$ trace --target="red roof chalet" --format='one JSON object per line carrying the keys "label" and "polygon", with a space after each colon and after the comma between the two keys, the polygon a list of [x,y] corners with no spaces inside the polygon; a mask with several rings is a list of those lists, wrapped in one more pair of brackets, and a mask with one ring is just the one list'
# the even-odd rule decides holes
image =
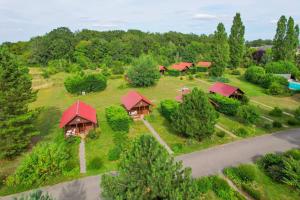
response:
{"label": "red roof chalet", "polygon": [[238,98],[240,97],[245,93],[242,91],[238,88],[224,83],[218,82],[209,88],[209,92],[219,94],[226,97],[231,97]]}
{"label": "red roof chalet", "polygon": [[192,65],[193,67],[193,63],[187,62],[180,62],[182,63],[175,64],[170,67],[174,70],[180,71],[182,72],[188,70]]}
{"label": "red roof chalet", "polygon": [[179,91],[181,91],[181,94],[175,97],[176,101],[182,103],[183,101],[183,96],[190,93],[191,91],[191,90],[187,88],[183,88]]}
{"label": "red roof chalet", "polygon": [[212,64],[213,63],[205,61],[201,61],[197,63],[197,66],[200,67],[206,68],[210,68]]}
{"label": "red roof chalet", "polygon": [[163,75],[165,72],[166,70],[167,72],[167,68],[164,66],[159,66],[159,72]]}
{"label": "red roof chalet", "polygon": [[129,115],[134,116],[141,117],[146,114],[149,114],[150,112],[150,106],[153,105],[152,102],[145,97],[139,93],[135,91],[131,91],[126,94],[126,95],[122,97],[121,102],[122,100],[122,104],[125,108],[128,111]]}
{"label": "red roof chalet", "polygon": [[59,127],[61,128],[65,128],[65,131],[67,135],[71,135],[84,133],[88,133],[88,131],[96,127],[97,123],[96,110],[90,106],[78,100],[78,101],[73,104],[66,110],[64,112],[60,121],[60,123]]}

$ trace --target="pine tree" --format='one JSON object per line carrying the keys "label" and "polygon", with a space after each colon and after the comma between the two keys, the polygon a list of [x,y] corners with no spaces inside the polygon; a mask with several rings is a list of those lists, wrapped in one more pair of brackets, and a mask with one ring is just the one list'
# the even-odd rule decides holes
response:
{"label": "pine tree", "polygon": [[173,158],[167,152],[152,136],[144,135],[134,142],[130,150],[123,155],[119,165],[118,174],[114,176],[108,175],[103,175],[101,185],[102,191],[102,196],[106,199],[119,199],[144,200],[167,199],[184,199],[188,200],[199,199],[200,195],[198,191],[196,182],[191,178],[191,170],[186,168],[184,169],[181,162],[175,162]]}
{"label": "pine tree", "polygon": [[277,27],[276,34],[273,40],[273,46],[272,50],[273,54],[273,58],[275,61],[284,60],[285,56],[285,51],[286,53],[285,46],[286,48],[285,41],[286,29],[286,25],[287,21],[285,16],[281,16],[277,24]]}
{"label": "pine tree", "polygon": [[232,27],[231,28],[231,33],[229,38],[230,52],[230,56],[231,64],[233,68],[241,66],[243,59],[245,51],[245,41],[244,37],[245,31],[245,27],[241,19],[240,13],[237,13],[234,18]]}
{"label": "pine tree", "polygon": [[28,104],[34,100],[36,96],[36,93],[32,92],[31,85],[31,80],[28,73],[29,73],[28,69],[19,66],[15,57],[10,54],[7,49],[1,47],[0,52],[0,121],[0,158],[11,158],[21,153],[28,145],[32,136],[36,133],[33,124],[33,122],[36,114],[28,109]]}
{"label": "pine tree", "polygon": [[172,124],[175,130],[180,133],[189,137],[200,139],[207,137],[213,134],[215,125],[218,117],[217,113],[209,101],[207,95],[202,91],[196,88],[191,91],[191,93],[183,97],[183,102],[179,106],[175,113],[171,117]]}
{"label": "pine tree", "polygon": [[225,69],[228,65],[230,59],[229,54],[230,56],[230,51],[228,41],[227,34],[224,26],[223,23],[219,23],[213,37],[212,52],[211,60],[213,64],[210,73],[212,76],[216,76],[218,77],[223,75]]}

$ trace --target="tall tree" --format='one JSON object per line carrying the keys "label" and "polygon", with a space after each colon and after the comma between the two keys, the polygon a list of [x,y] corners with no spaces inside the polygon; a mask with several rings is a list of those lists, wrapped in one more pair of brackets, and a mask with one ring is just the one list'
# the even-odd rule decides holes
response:
{"label": "tall tree", "polygon": [[133,143],[131,149],[124,154],[120,162],[117,176],[105,175],[102,176],[101,188],[103,189],[102,196],[106,199],[117,199],[121,200],[124,199],[141,200],[176,199],[189,199],[187,200],[199,199],[200,195],[197,188],[197,185],[192,178],[190,169],[183,168],[182,163],[174,161],[173,157],[170,157],[164,148],[151,136],[143,135]]}
{"label": "tall tree", "polygon": [[284,60],[290,61],[294,61],[295,60],[296,50],[296,36],[294,24],[294,21],[292,17],[289,17],[287,24],[287,29],[285,37],[285,44],[284,42],[285,48],[285,55]]}
{"label": "tall tree", "polygon": [[215,110],[209,101],[207,96],[204,92],[199,89],[195,88],[190,94],[184,95],[183,100],[176,111],[171,117],[172,124],[175,130],[180,133],[192,138],[201,139],[209,136],[213,134],[215,125],[217,120],[218,116]]}
{"label": "tall tree", "polygon": [[230,51],[229,47],[227,34],[224,26],[223,23],[219,23],[213,37],[212,50],[211,56],[211,60],[213,64],[210,74],[213,76],[217,76],[218,77],[223,75],[225,69],[228,65],[230,60]]}
{"label": "tall tree", "polygon": [[0,158],[4,157],[9,158],[13,157],[21,153],[28,145],[32,136],[36,133],[34,127],[33,122],[36,114],[28,109],[28,104],[35,99],[36,95],[31,88],[31,80],[28,69],[19,66],[15,57],[10,54],[6,48],[0,48],[0,118]]}
{"label": "tall tree", "polygon": [[245,51],[245,41],[244,37],[245,31],[245,27],[242,22],[240,13],[237,13],[234,18],[232,27],[231,28],[231,33],[229,37],[230,53],[231,64],[233,68],[241,66],[243,59]]}
{"label": "tall tree", "polygon": [[273,41],[273,46],[272,50],[273,54],[273,59],[276,61],[280,60],[284,60],[286,56],[285,55],[286,49],[285,40],[286,30],[286,26],[287,20],[285,16],[281,16],[278,22],[277,23],[277,27],[276,34]]}

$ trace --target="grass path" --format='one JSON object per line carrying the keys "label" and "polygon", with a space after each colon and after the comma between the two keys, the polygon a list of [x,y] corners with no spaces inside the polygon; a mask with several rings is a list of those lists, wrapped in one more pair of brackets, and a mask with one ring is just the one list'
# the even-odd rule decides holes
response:
{"label": "grass path", "polygon": [[[267,108],[271,110],[275,108],[274,107],[269,106],[265,104],[252,99],[250,101],[256,104],[258,104]],[[288,115],[286,116],[294,117],[294,115],[290,113],[283,111],[283,114]]]}

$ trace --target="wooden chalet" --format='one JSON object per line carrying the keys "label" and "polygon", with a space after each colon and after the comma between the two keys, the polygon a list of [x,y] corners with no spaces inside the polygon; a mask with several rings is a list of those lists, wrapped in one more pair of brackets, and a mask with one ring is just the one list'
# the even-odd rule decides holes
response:
{"label": "wooden chalet", "polygon": [[193,63],[187,62],[180,62],[182,63],[178,63],[171,66],[171,69],[182,72],[185,72],[189,70],[193,65]]}
{"label": "wooden chalet", "polygon": [[88,134],[89,131],[95,129],[97,126],[97,121],[96,110],[90,106],[78,100],[66,110],[64,112],[60,121],[60,125],[59,126],[60,128],[64,128],[65,135],[68,136],[75,135],[79,135],[83,134],[84,135]]}
{"label": "wooden chalet", "polygon": [[167,70],[168,69],[164,66],[159,66],[159,71],[161,75],[165,75],[164,74]]}
{"label": "wooden chalet", "polygon": [[224,83],[218,82],[217,82],[209,88],[209,92],[212,93],[221,95],[226,97],[238,99],[242,99],[244,92],[238,88]]}
{"label": "wooden chalet", "polygon": [[210,68],[212,65],[212,63],[207,61],[201,61],[196,64],[197,67],[206,68]]}
{"label": "wooden chalet", "polygon": [[127,111],[129,115],[133,117],[134,118],[143,118],[145,114],[146,115],[150,113],[150,107],[153,105],[152,102],[142,95],[135,91],[131,91],[126,94],[126,95],[122,97],[121,102],[122,100],[122,104]]}

